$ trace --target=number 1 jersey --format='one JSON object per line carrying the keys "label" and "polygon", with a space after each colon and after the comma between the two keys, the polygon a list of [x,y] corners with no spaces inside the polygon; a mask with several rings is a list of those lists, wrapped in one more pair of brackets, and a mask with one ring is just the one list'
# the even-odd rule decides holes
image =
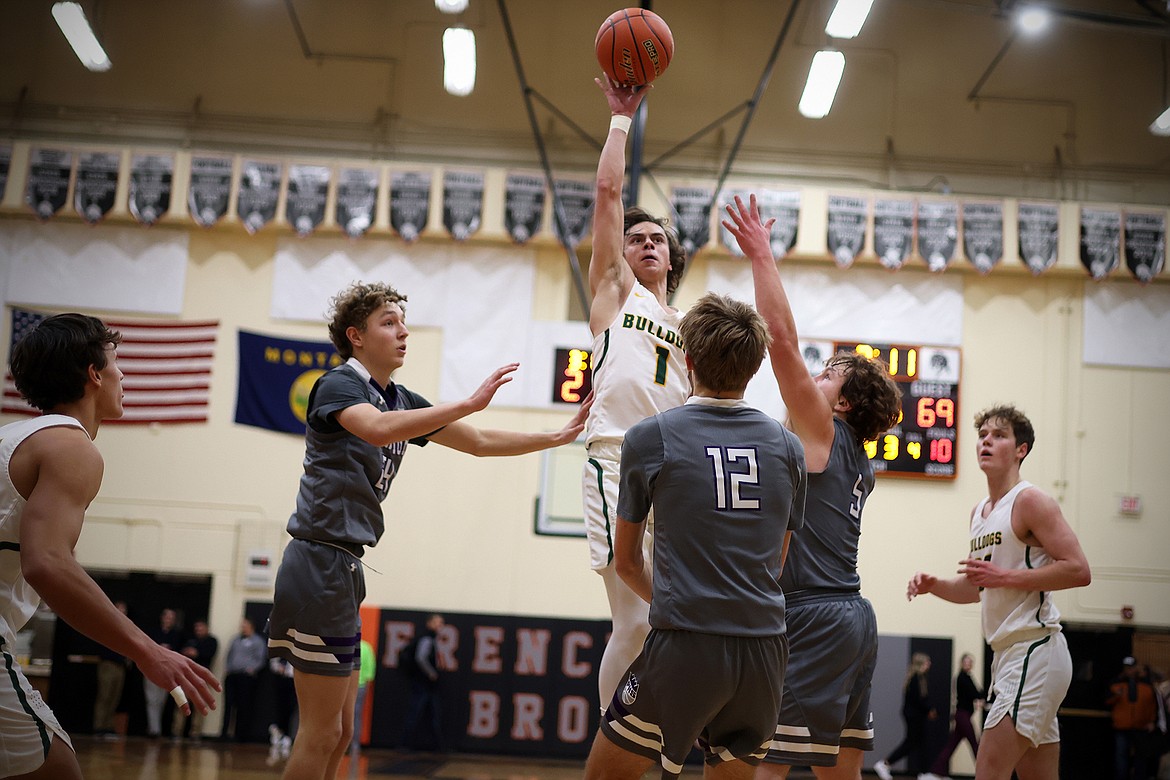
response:
{"label": "number 1 jersey", "polygon": [[617,316],[607,329],[595,337],[591,354],[592,384],[595,397],[587,422],[586,444],[598,441],[621,441],[629,427],[640,420],[684,403],[690,393],[681,338],[677,330],[683,313],[664,309],[649,289],[636,282]]}

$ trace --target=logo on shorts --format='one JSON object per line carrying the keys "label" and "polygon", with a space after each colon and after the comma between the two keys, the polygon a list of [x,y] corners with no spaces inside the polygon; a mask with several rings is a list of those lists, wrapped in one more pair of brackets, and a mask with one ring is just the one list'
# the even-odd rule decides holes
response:
{"label": "logo on shorts", "polygon": [[628,706],[632,705],[636,700],[638,693],[639,683],[635,674],[631,672],[622,689],[621,698],[622,703]]}

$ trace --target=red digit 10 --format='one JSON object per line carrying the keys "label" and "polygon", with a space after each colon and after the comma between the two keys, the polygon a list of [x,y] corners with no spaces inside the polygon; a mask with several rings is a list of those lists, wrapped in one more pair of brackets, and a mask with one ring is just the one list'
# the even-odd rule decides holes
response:
{"label": "red digit 10", "polygon": [[940,463],[948,463],[952,460],[953,454],[953,442],[949,439],[933,439],[930,444],[930,460]]}

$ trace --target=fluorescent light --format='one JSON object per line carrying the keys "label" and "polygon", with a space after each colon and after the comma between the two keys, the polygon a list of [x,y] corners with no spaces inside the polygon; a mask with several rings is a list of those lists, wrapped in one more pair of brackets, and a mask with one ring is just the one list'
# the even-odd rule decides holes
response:
{"label": "fluorescent light", "polygon": [[468,6],[470,0],[435,0],[435,6],[441,12],[449,14],[455,14],[462,13]]}
{"label": "fluorescent light", "polygon": [[799,103],[799,112],[806,117],[816,119],[822,118],[829,113],[843,73],[845,59],[843,53],[833,50],[823,50],[816,53],[813,58],[804,90]]}
{"label": "fluorescent light", "polygon": [[1038,34],[1049,26],[1051,19],[1051,14],[1046,8],[1039,6],[1024,6],[1017,11],[1016,23],[1021,32],[1030,35]]}
{"label": "fluorescent light", "polygon": [[56,2],[52,8],[52,15],[83,65],[91,71],[106,71],[110,69],[111,62],[93,32],[79,3],[73,2]]}
{"label": "fluorescent light", "polygon": [[444,66],[444,87],[451,95],[462,96],[469,95],[475,87],[476,62],[475,36],[472,30],[465,28],[447,28],[443,36]]}
{"label": "fluorescent light", "polygon": [[853,38],[858,35],[870,11],[873,0],[838,0],[834,9],[828,20],[825,29],[827,35],[837,38]]}
{"label": "fluorescent light", "polygon": [[1149,129],[1152,134],[1160,136],[1170,136],[1170,106],[1150,125]]}

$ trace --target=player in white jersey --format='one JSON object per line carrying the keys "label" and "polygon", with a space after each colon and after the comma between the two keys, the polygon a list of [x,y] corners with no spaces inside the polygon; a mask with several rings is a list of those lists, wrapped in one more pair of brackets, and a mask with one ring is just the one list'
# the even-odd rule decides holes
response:
{"label": "player in white jersey", "polygon": [[67,313],[47,318],[12,347],[10,370],[20,393],[45,415],[0,427],[0,660],[9,673],[0,677],[0,777],[19,776],[49,780],[78,780],[82,775],[68,737],[14,660],[16,636],[35,612],[41,599],[60,617],[81,633],[132,659],[151,682],[169,691],[186,714],[194,707],[204,714],[215,705],[211,689],[221,689],[211,673],[187,657],[156,644],[115,607],[73,556],[87,508],[100,487],[104,463],[93,442],[102,421],[122,416],[122,378],[114,352],[121,337],[93,317]]}
{"label": "player in white jersey", "polygon": [[954,603],[981,602],[984,637],[993,650],[992,678],[988,687],[988,713],[976,765],[976,780],[1009,780],[1014,769],[1021,780],[1057,780],[1059,767],[1059,735],[1056,712],[1071,682],[1071,660],[1050,591],[1088,585],[1091,570],[1076,536],[1053,498],[1020,478],[1020,464],[1034,447],[1035,435],[1029,419],[1013,406],[997,406],[976,415],[978,461],[986,476],[989,496],[978,503],[971,515],[969,557],[961,562],[957,578],[943,579],[920,572],[911,579],[907,591],[908,599],[927,592]]}
{"label": "player in white jersey", "polygon": [[685,261],[685,253],[667,222],[638,209],[622,210],[626,134],[647,87],[622,87],[598,78],[612,114],[610,129],[598,163],[593,231],[593,252],[588,274],[593,299],[588,320],[594,339],[592,358],[594,404],[585,427],[588,459],[583,472],[583,504],[592,568],[603,576],[614,626],[599,669],[599,706],[604,710],[626,669],[640,651],[649,629],[648,608],[617,576],[612,563],[621,443],[627,428],[644,418],[682,404],[689,394],[682,342],[677,333],[681,315],[667,300],[680,281]]}

